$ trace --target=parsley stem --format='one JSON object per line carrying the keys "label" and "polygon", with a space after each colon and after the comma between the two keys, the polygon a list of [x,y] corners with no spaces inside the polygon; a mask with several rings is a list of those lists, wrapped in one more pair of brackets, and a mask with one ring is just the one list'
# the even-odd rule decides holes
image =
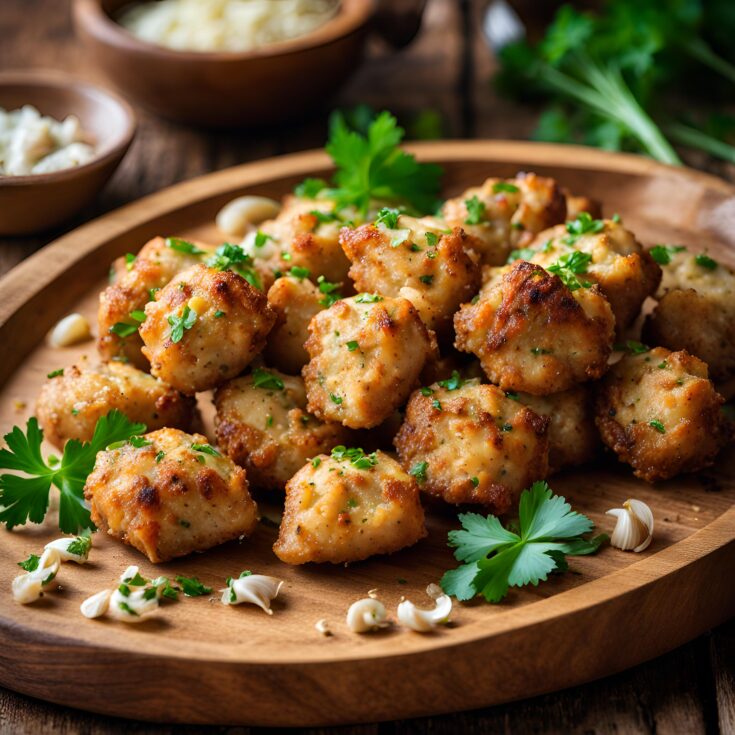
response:
{"label": "parsley stem", "polygon": [[715,53],[712,49],[705,41],[700,38],[690,38],[683,45],[684,50],[691,56],[718,73],[733,83],[735,83],[735,66],[722,57]]}
{"label": "parsley stem", "polygon": [[701,150],[711,155],[722,159],[731,163],[735,163],[735,147],[709,135],[703,131],[681,123],[672,123],[665,128],[672,139],[685,146]]}

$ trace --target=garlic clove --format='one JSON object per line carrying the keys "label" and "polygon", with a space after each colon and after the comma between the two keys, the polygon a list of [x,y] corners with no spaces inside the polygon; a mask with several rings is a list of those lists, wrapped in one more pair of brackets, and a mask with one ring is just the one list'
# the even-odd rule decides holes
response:
{"label": "garlic clove", "polygon": [[326,619],[321,619],[315,624],[315,628],[322,636],[328,637],[332,635],[332,633],[329,627],[328,623]]}
{"label": "garlic clove", "polygon": [[253,604],[261,608],[269,615],[273,614],[270,603],[276,598],[284,582],[276,578],[264,575],[251,574],[231,581],[223,591],[221,600],[224,605],[235,605],[244,603]]}
{"label": "garlic clove", "polygon": [[452,602],[450,597],[444,593],[438,585],[432,584],[427,587],[427,595],[435,600],[435,607],[431,610],[418,609],[411,601],[405,600],[400,603],[397,610],[398,619],[404,625],[419,633],[430,633],[439,625],[447,622],[452,609]]}
{"label": "garlic clove", "polygon": [[215,220],[217,228],[226,235],[230,237],[243,237],[249,228],[259,224],[265,220],[276,217],[281,207],[277,201],[266,197],[258,196],[241,196],[227,203],[218,213]]}
{"label": "garlic clove", "polygon": [[137,623],[142,621],[143,617],[155,611],[159,606],[158,599],[155,593],[151,596],[146,597],[146,588],[132,591],[126,596],[118,589],[114,590],[111,595],[109,601],[108,613],[111,618],[128,623]]}
{"label": "garlic clove", "polygon": [[74,313],[65,317],[58,322],[49,334],[48,341],[51,347],[57,348],[70,346],[87,340],[91,338],[91,332],[88,320],[82,315],[78,313]]}
{"label": "garlic clove", "polygon": [[384,606],[379,600],[369,597],[357,601],[352,604],[348,610],[346,618],[347,627],[353,632],[358,633],[366,633],[387,626],[387,614]]}
{"label": "garlic clove", "polygon": [[39,599],[42,595],[43,581],[41,578],[31,573],[26,573],[13,579],[11,588],[14,600],[21,604],[29,604]]}
{"label": "garlic clove", "polygon": [[42,596],[44,591],[51,589],[56,585],[56,576],[60,567],[61,559],[58,550],[52,548],[44,550],[40,558],[36,569],[16,577],[12,583],[11,588],[14,599],[21,604],[28,604],[34,602]]}
{"label": "garlic clove", "polygon": [[91,619],[100,617],[108,611],[112,590],[104,590],[86,599],[81,603],[80,608],[81,613],[87,618]]}
{"label": "garlic clove", "polygon": [[640,552],[646,549],[652,541],[654,529],[654,518],[650,507],[641,501],[633,499],[628,499],[623,504],[623,508],[608,510],[606,514],[617,518],[615,527],[611,535],[610,544],[616,548],[626,551]]}
{"label": "garlic clove", "polygon": [[76,537],[66,537],[57,539],[46,544],[44,548],[56,550],[59,554],[61,562],[73,561],[79,564],[83,564],[87,562],[92,544],[91,536],[80,536]]}

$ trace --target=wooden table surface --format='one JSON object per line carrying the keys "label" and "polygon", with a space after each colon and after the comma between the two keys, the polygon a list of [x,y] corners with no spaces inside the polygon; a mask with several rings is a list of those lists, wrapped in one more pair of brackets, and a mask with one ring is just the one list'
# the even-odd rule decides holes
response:
{"label": "wooden table surface", "polygon": [[[579,688],[481,711],[407,721],[336,728],[328,732],[361,735],[397,733],[644,733],[668,734],[735,733],[735,620],[658,659],[621,674]],[[405,120],[424,108],[440,112],[445,137],[525,138],[533,130],[534,114],[494,95],[490,82],[494,61],[476,30],[482,2],[471,0],[430,0],[422,31],[410,48],[396,54],[377,41],[370,44],[368,60],[328,108],[367,103],[378,109],[389,109]],[[63,232],[102,213],[167,186],[201,174],[259,158],[323,145],[327,120],[324,113],[275,130],[208,133],[169,124],[139,111],[139,133],[130,153],[94,207],[57,232],[31,238],[0,239],[0,275]],[[68,3],[57,0],[0,0],[0,70],[36,67],[63,69],[93,81],[102,82],[85,64],[84,55],[71,30]],[[206,732],[255,733],[261,728],[192,728],[116,720],[52,705],[0,689],[0,732],[20,735],[90,733],[152,734]],[[732,179],[733,170],[699,159],[689,161]]]}

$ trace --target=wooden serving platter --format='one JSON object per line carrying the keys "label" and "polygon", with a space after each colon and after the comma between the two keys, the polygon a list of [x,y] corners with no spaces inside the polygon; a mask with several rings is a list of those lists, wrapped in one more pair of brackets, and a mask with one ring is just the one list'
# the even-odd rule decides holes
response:
{"label": "wooden serving platter", "polygon": [[[651,504],[657,524],[653,545],[639,555],[606,548],[596,556],[572,558],[569,571],[536,588],[513,590],[503,604],[455,604],[452,625],[426,637],[395,626],[377,634],[360,636],[349,633],[343,621],[349,604],[375,587],[392,615],[402,596],[430,605],[423,590],[456,563],[446,545],[446,530],[458,526],[454,508],[429,508],[429,537],[409,550],[347,567],[326,565],[291,568],[279,562],[270,550],[277,531],[263,522],[252,538],[155,568],[136,552],[97,533],[89,566],[64,565],[59,576],[63,588],[30,606],[15,605],[8,591],[19,561],[57,535],[50,524],[0,532],[0,684],[43,699],[111,715],[163,721],[291,726],[385,720],[484,706],[562,688],[616,672],[670,650],[735,614],[735,488],[733,452],[725,450],[713,469],[650,487],[610,459],[552,478],[552,487],[609,533],[613,521],[603,513],[631,496]],[[158,234],[219,239],[212,223],[218,208],[237,194],[254,193],[278,197],[307,175],[327,175],[329,161],[323,153],[311,152],[245,165],[178,185],[83,226],[28,259],[0,281],[0,431],[25,422],[46,372],[95,355],[92,341],[75,349],[53,350],[44,345],[44,334],[59,318],[75,309],[92,316],[111,260]],[[447,195],[492,175],[509,176],[522,169],[553,175],[572,190],[604,200],[607,214],[618,212],[644,243],[676,242],[705,247],[724,262],[735,265],[735,189],[721,181],[693,171],[662,166],[644,159],[578,148],[496,141],[427,143],[411,147],[420,158],[444,165]],[[192,574],[215,588],[244,568],[286,580],[271,617],[254,606],[226,607],[207,597],[167,604],[153,617],[135,626],[81,617],[78,604],[88,595],[111,586],[124,568],[135,562],[146,576]],[[313,625],[325,617],[335,635],[324,638]]]}

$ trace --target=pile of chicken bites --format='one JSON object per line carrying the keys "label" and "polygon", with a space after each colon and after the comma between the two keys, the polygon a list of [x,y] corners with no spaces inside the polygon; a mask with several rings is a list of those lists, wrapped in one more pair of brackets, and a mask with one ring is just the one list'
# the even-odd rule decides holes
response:
{"label": "pile of chicken bites", "polygon": [[[362,221],[326,197],[286,196],[276,217],[248,230],[240,244],[215,245],[158,237],[115,264],[99,305],[99,367],[70,367],[43,386],[36,411],[47,438],[60,448],[68,439],[90,440],[97,419],[113,408],[146,425],[149,434],[100,452],[84,491],[95,524],[159,562],[250,534],[259,520],[255,497],[286,497],[275,553],[285,563],[356,561],[411,545],[426,535],[422,499],[458,505],[475,504],[496,515],[515,511],[521,490],[559,470],[590,462],[606,447],[645,481],[654,482],[709,466],[732,433],[721,407],[735,382],[735,274],[706,254],[667,244],[645,250],[617,216],[603,220],[596,202],[564,192],[553,179],[521,173],[512,179],[490,179],[446,202],[436,215],[421,217],[379,205]],[[192,431],[197,424],[196,394],[213,390],[216,442]]]}

